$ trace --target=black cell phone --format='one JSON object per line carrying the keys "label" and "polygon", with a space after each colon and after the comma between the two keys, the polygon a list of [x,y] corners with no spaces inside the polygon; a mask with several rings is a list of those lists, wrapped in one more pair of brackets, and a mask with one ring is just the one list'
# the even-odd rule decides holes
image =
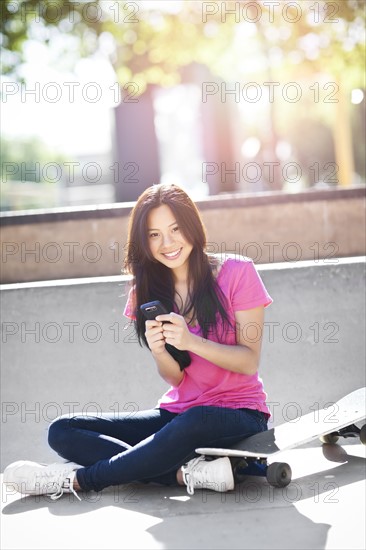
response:
{"label": "black cell phone", "polygon": [[[167,310],[160,301],[153,301],[140,305],[140,309],[143,313],[146,319],[150,320],[154,320],[157,316],[162,314],[166,314],[170,313]],[[170,321],[165,321],[168,322]]]}
{"label": "black cell phone", "polygon": [[[141,305],[140,309],[147,320],[154,320],[158,315],[165,314],[169,313],[162,303],[159,301],[153,301]],[[174,346],[170,344],[165,344],[165,347],[167,350],[178,363],[181,371],[182,371],[191,364],[191,358],[187,350],[179,350]],[[169,321],[164,321],[164,323],[169,323]]]}

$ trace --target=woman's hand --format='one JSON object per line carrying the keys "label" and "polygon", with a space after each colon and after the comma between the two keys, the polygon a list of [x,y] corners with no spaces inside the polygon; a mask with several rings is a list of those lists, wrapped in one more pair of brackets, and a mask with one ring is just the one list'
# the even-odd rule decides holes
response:
{"label": "woman's hand", "polygon": [[171,313],[157,316],[155,321],[169,321],[168,323],[164,323],[162,327],[162,331],[165,343],[170,344],[174,346],[180,350],[189,350],[191,343],[192,339],[192,335],[189,331],[187,324],[183,316],[177,314],[173,312]]}
{"label": "woman's hand", "polygon": [[165,344],[168,343],[164,335],[164,331],[167,324],[163,325],[162,321],[154,320],[146,320],[145,325],[146,329],[145,334],[148,345],[152,353],[156,363],[160,376],[169,384],[176,387],[178,386],[184,377],[184,372],[181,372],[178,363],[165,348]]}
{"label": "woman's hand", "polygon": [[163,323],[156,320],[147,320],[145,323],[145,336],[149,347],[152,353],[157,355],[162,353],[166,351],[165,346],[165,341],[163,333]]}

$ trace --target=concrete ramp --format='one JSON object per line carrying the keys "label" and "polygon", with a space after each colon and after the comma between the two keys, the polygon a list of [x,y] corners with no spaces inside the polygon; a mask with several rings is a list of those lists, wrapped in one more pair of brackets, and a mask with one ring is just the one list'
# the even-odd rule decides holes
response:
{"label": "concrete ramp", "polygon": [[[249,478],[227,494],[199,490],[190,498],[184,488],[163,488],[158,486],[133,484],[109,488],[100,493],[81,493],[81,503],[70,494],[55,502],[46,497],[24,497],[3,487],[1,545],[2,549],[147,549],[294,549],[365,549],[365,448],[356,441],[342,442],[342,446],[321,446],[319,442],[285,453],[276,459],[291,463],[293,482],[284,489],[273,489],[263,478]],[[2,423],[2,469],[13,460],[25,459],[46,462],[57,461],[58,457],[46,445],[47,426],[59,414],[75,411],[132,411],[154,406],[166,386],[156,373],[149,351],[138,346],[132,327],[122,316],[128,282],[120,278],[95,279],[3,286],[2,291],[2,355],[1,359]],[[275,303],[267,310],[260,370],[266,387],[275,425],[313,411],[337,400],[345,394],[365,385],[365,264],[362,258],[350,258],[333,264],[317,263],[262,265],[259,271]]]}

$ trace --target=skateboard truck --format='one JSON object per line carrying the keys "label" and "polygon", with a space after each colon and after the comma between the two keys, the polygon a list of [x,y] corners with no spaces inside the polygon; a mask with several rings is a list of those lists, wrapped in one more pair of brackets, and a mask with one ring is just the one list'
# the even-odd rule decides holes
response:
{"label": "skateboard truck", "polygon": [[338,441],[339,437],[350,438],[354,438],[359,437],[362,444],[366,445],[366,424],[360,428],[353,424],[349,426],[319,437],[320,441],[326,444],[334,444]]}
{"label": "skateboard truck", "polygon": [[234,479],[236,483],[241,483],[248,476],[256,476],[265,477],[270,485],[280,488],[285,487],[291,482],[292,474],[291,468],[289,464],[282,462],[276,462],[268,464],[266,458],[259,458],[247,457],[246,459],[234,457],[230,457],[233,470]]}

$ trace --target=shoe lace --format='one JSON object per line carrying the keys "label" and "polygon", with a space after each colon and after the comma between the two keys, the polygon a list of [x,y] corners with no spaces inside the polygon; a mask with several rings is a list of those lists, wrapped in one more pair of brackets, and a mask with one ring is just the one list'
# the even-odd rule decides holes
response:
{"label": "shoe lace", "polygon": [[[196,468],[197,464],[205,460],[205,456],[201,455],[191,460],[188,464],[187,464],[182,468],[184,478],[187,488],[187,493],[192,496],[194,493],[194,489],[197,484],[201,485],[202,480],[200,479],[198,482]],[[200,475],[201,477],[201,470]]]}
{"label": "shoe lace", "polygon": [[73,481],[68,477],[66,477],[63,482],[59,489],[56,493],[52,494],[50,498],[53,500],[57,500],[58,499],[63,495],[65,490],[74,494],[79,501],[81,501],[81,499],[75,490],[73,486]]}
{"label": "shoe lace", "polygon": [[[43,474],[36,475],[36,483],[42,484],[44,485],[46,483],[46,488],[49,484],[49,492],[51,500],[56,500],[60,498],[64,493],[66,491],[73,493],[80,502],[81,499],[75,490],[73,486],[73,480],[74,476],[69,477],[71,473],[69,470],[66,473],[64,468],[63,470],[49,468],[41,473]],[[45,478],[52,478],[48,484],[47,481],[45,483]],[[41,481],[37,481],[38,478]]]}

